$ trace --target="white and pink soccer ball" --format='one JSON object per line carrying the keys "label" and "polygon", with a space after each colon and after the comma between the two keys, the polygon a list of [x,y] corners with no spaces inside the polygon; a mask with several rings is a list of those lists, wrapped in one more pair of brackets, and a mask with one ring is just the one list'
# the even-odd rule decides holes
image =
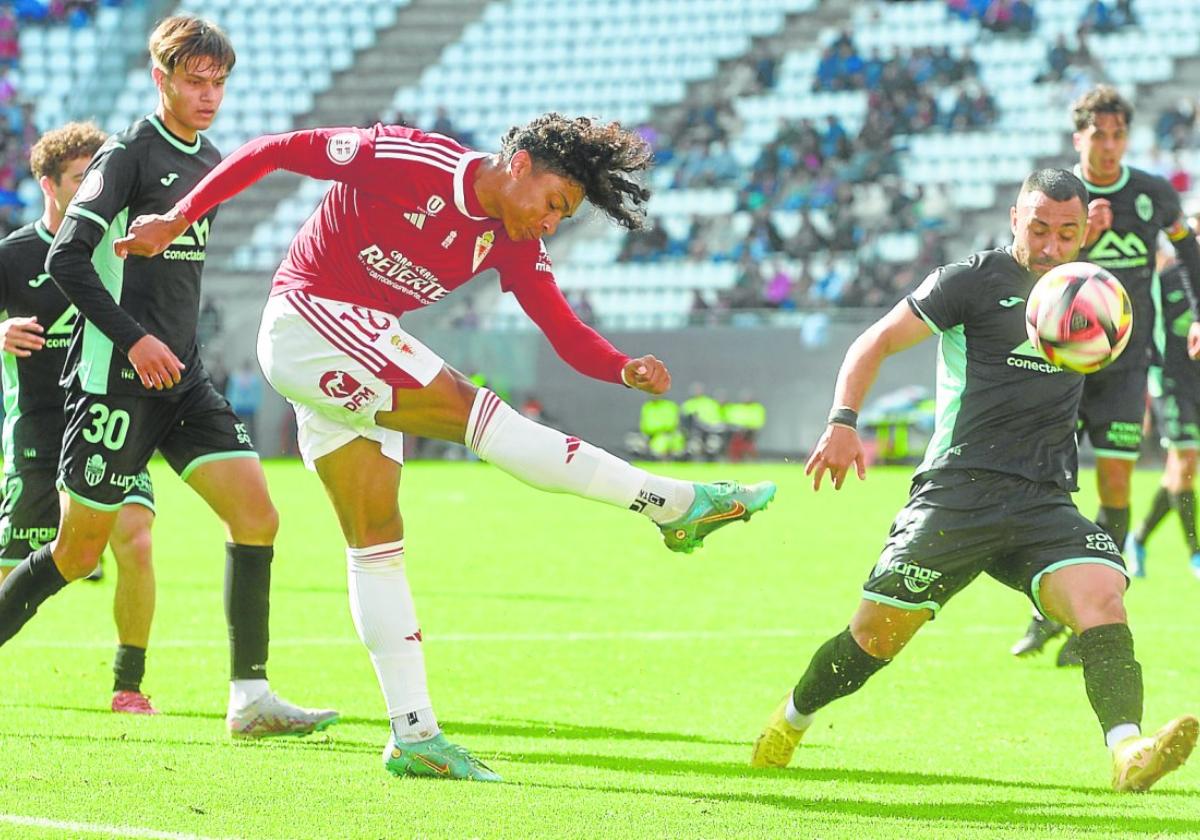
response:
{"label": "white and pink soccer ball", "polygon": [[1047,360],[1056,365],[1083,374],[1096,372],[1116,360],[1127,345],[1132,331],[1132,310],[1129,298],[1121,283],[1105,269],[1087,262],[1073,262],[1058,266],[1041,277],[1034,286],[1028,298],[1026,310],[1026,326],[1031,343]]}

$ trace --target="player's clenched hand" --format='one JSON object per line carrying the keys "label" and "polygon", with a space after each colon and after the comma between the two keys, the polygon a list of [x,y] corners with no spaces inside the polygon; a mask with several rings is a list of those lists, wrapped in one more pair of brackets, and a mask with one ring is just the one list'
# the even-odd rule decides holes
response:
{"label": "player's clenched hand", "polygon": [[663,394],[671,387],[671,376],[665,364],[652,355],[647,355],[639,358],[633,359],[626,363],[622,371],[622,377],[626,384],[632,388],[653,394]]}
{"label": "player's clenched hand", "polygon": [[1190,325],[1187,337],[1187,346],[1189,358],[1194,359],[1200,359],[1200,322],[1194,322]]}
{"label": "player's clenched hand", "polygon": [[1101,235],[1111,227],[1113,220],[1113,213],[1110,199],[1098,198],[1091,201],[1088,206],[1087,230],[1086,247],[1090,247],[1098,240]]}
{"label": "player's clenched hand", "polygon": [[806,464],[805,473],[813,476],[813,488],[818,491],[824,475],[827,469],[836,488],[840,490],[852,464],[856,467],[857,476],[861,480],[865,479],[865,454],[862,443],[856,431],[846,426],[830,424],[823,433]]}
{"label": "player's clenched hand", "polygon": [[42,335],[44,328],[37,322],[37,318],[32,316],[10,318],[0,323],[0,341],[3,351],[22,358],[30,356],[33,351],[40,350],[44,345],[45,341]]}
{"label": "player's clenched hand", "polygon": [[165,343],[150,335],[145,335],[134,344],[128,354],[131,364],[138,375],[144,387],[159,390],[171,388],[180,381],[182,372],[185,367]]}
{"label": "player's clenched hand", "polygon": [[113,247],[116,256],[123,259],[129,255],[152,257],[161,253],[180,235],[186,231],[189,223],[185,216],[172,209],[167,214],[138,216],[129,227],[127,235],[114,241]]}

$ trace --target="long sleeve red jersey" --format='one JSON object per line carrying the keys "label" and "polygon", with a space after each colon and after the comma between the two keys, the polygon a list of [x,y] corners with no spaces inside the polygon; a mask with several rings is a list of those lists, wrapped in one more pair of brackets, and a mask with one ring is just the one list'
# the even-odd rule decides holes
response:
{"label": "long sleeve red jersey", "polygon": [[191,221],[276,168],[334,182],[318,208],[297,233],[273,280],[272,295],[297,288],[313,295],[372,308],[397,315],[437,302],[481,272],[493,268],[500,274],[502,289],[515,295],[523,309],[548,338],[558,355],[582,374],[620,384],[622,368],[629,359],[575,315],[554,280],[550,259],[541,240],[511,241],[500,221],[486,216],[473,190],[474,173],[487,155],[470,150],[448,138],[405,127],[378,124],[370,128],[323,128],[262,137],[245,144],[221,163],[176,207]]}

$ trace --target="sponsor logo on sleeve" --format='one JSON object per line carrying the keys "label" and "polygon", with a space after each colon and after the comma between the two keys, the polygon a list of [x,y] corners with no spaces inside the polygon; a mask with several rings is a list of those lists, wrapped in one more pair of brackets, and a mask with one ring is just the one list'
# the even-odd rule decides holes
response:
{"label": "sponsor logo on sleeve", "polygon": [[340,132],[331,136],[327,143],[327,154],[332,163],[339,165],[345,165],[351,162],[357,153],[360,143],[360,137],[358,132]]}

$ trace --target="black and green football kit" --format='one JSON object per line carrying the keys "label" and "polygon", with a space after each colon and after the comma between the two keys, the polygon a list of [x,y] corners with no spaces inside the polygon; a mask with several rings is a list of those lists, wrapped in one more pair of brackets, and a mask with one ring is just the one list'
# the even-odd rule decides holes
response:
{"label": "black and green football kit", "polygon": [[[200,360],[196,337],[202,273],[208,236],[216,209],[197,220],[158,257],[116,259],[112,244],[138,215],[166,213],[221,160],[217,149],[202,135],[189,144],[172,133],[152,114],[110,138],[93,159],[50,250],[46,268],[82,315],[73,333],[62,381],[67,390],[67,421],[59,478],[60,486],[84,504],[109,511],[119,506],[121,488],[143,470],[156,448],[185,480],[194,468],[209,461],[232,457],[256,457],[247,429],[213,386]],[[179,384],[159,392],[142,386],[126,354],[147,333],[165,342],[185,366]]]}
{"label": "black and green football kit", "polygon": [[1025,594],[1038,606],[1038,588],[1041,576],[1065,565],[1100,563],[1125,572],[1120,552],[1107,533],[1076,510],[1069,493],[1077,488],[1076,416],[1085,378],[1049,363],[1029,342],[1025,324],[1025,302],[1036,279],[1015,260],[1009,248],[982,252],[931,273],[906,302],[939,338],[935,429],[924,459],[914,475],[909,501],[894,520],[885,547],[863,590],[867,599],[907,609],[938,609],[982,572]]}
{"label": "black and green football kit", "polygon": [[1112,224],[1095,243],[1081,252],[1080,259],[1097,264],[1117,276],[1131,299],[1133,318],[1131,339],[1121,356],[1108,367],[1087,377],[1080,409],[1080,432],[1086,434],[1098,456],[1135,460],[1140,449],[1155,313],[1153,295],[1158,235],[1173,228],[1182,218],[1180,199],[1170,184],[1161,178],[1133,167],[1123,166],[1118,180],[1110,186],[1093,185],[1085,180],[1078,165],[1074,170],[1087,187],[1090,201],[1101,197],[1111,202]]}
{"label": "black and green football kit", "polygon": [[1155,329],[1156,357],[1150,369],[1149,386],[1153,408],[1164,447],[1191,449],[1200,448],[1200,362],[1189,357],[1187,349],[1188,331],[1195,319],[1185,284],[1185,269],[1177,262],[1162,272],[1157,285],[1158,316]]}
{"label": "black and green football kit", "polygon": [[[13,567],[28,554],[57,537],[60,511],[55,481],[64,431],[64,392],[59,381],[78,312],[43,270],[52,237],[40,220],[12,232],[0,245],[0,319],[34,317],[43,329],[44,347],[23,358],[9,353],[0,353],[5,411],[3,431],[3,501],[0,505],[0,566]],[[140,504],[153,510],[153,492],[148,473],[142,470],[124,488],[122,503]]]}

